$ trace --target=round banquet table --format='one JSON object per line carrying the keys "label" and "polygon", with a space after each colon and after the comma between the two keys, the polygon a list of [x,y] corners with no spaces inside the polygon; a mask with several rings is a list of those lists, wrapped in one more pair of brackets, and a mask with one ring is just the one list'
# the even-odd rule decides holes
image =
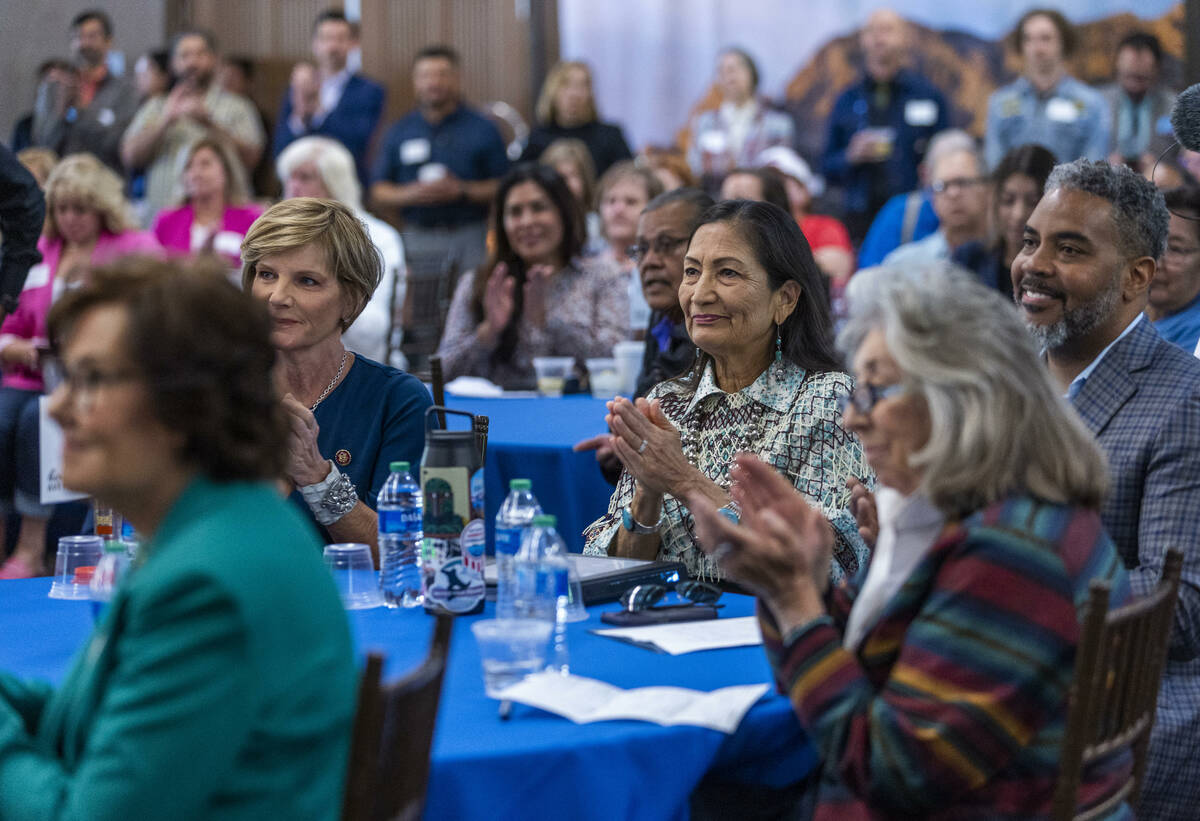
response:
{"label": "round banquet table", "polygon": [[[576,453],[570,450],[575,443],[607,431],[604,421],[605,402],[585,394],[560,397],[513,397],[482,399],[447,395],[447,407],[489,417],[489,432],[485,466],[485,512],[490,546],[495,516],[508,491],[509,479],[528,478],[544,512],[558,516],[558,530],[572,552],[582,553],[584,528],[604,513],[614,488],[602,476],[592,451]],[[456,420],[451,416],[447,419],[450,428],[465,427],[466,419]]]}
{"label": "round banquet table", "polygon": [[[496,702],[485,697],[476,645],[469,629],[471,616],[456,620],[433,748],[425,818],[467,821],[561,817],[597,821],[617,818],[650,821],[688,818],[688,796],[707,772],[718,773],[723,780],[780,787],[803,779],[815,767],[815,755],[786,700],[772,690],[751,709],[733,735],[697,727],[663,727],[649,722],[615,721],[579,725],[539,710],[516,705],[509,721],[499,720]],[[588,621],[569,626],[571,672],[625,687],[673,685],[708,691],[726,686],[770,681],[770,671],[761,647],[733,648],[670,657],[588,633],[602,625],[597,612],[617,605],[592,608]],[[76,649],[83,646],[92,624],[90,603],[48,599],[50,578],[0,582],[0,670],[24,677],[61,680]],[[394,611],[380,608],[348,613],[358,652],[381,649],[387,656],[385,675],[390,679],[418,665],[426,653],[434,622],[421,611]],[[751,615],[754,600],[726,593],[722,617]]]}

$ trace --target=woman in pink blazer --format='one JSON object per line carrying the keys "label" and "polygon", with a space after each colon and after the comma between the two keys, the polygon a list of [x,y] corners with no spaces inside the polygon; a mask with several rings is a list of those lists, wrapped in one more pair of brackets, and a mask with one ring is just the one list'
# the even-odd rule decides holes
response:
{"label": "woman in pink blazer", "polygon": [[90,154],[76,154],[67,157],[55,167],[46,183],[47,219],[39,248],[44,260],[30,270],[17,307],[0,325],[0,542],[3,543],[6,514],[14,511],[22,516],[15,553],[0,567],[0,578],[16,578],[42,574],[46,527],[52,508],[40,503],[40,470],[38,460],[38,398],[44,390],[41,356],[47,344],[46,315],[57,294],[79,282],[90,266],[106,263],[125,255],[141,253],[161,254],[161,247],[151,234],[135,230],[120,178]]}
{"label": "woman in pink blazer", "polygon": [[215,253],[240,272],[241,267],[240,248],[243,239],[250,226],[261,213],[261,209],[253,204],[245,204],[247,197],[242,167],[224,142],[213,138],[206,138],[197,142],[190,151],[183,172],[184,204],[179,208],[160,212],[154,223],[153,234],[169,253],[184,254]]}

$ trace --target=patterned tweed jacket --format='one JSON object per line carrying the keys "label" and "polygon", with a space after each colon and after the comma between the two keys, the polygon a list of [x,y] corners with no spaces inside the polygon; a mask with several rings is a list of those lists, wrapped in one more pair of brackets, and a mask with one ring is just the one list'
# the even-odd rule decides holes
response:
{"label": "patterned tweed jacket", "polygon": [[1168,662],[1159,697],[1155,724],[1138,815],[1164,821],[1196,819],[1200,805],[1200,360],[1162,339],[1151,323],[1143,320],[1108,351],[1071,402],[1094,434],[1109,460],[1112,487],[1101,518],[1128,570],[1134,593],[1144,594],[1158,583],[1166,550],[1174,546],[1184,551],[1184,565]]}

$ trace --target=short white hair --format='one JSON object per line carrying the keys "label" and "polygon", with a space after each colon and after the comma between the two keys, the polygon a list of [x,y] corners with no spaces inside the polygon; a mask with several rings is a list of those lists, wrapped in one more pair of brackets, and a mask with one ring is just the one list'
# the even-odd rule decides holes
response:
{"label": "short white hair", "polygon": [[307,136],[296,140],[287,146],[277,159],[277,173],[281,182],[286,185],[287,179],[296,168],[306,162],[312,161],[316,167],[329,196],[357,212],[362,211],[362,190],[358,179],[354,158],[342,144],[328,137],[316,136]]}
{"label": "short white hair", "polygon": [[932,175],[935,165],[946,157],[963,152],[971,154],[976,161],[980,174],[986,173],[986,166],[978,143],[975,138],[962,129],[946,129],[934,135],[930,140],[923,164],[927,175]]}

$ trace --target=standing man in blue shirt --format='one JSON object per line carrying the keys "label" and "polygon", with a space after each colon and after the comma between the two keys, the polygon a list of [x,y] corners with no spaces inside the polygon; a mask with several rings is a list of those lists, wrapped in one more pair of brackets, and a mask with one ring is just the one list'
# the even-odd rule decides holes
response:
{"label": "standing man in blue shirt", "polygon": [[273,138],[273,154],[276,158],[293,141],[303,136],[320,135],[331,137],[344,145],[354,158],[360,181],[365,187],[369,182],[367,158],[370,141],[380,123],[386,93],[380,85],[351,69],[348,63],[350,54],[358,45],[357,29],[340,10],[327,10],[318,15],[312,29],[312,51],[315,67],[302,62],[293,72],[289,91],[285,95]]}
{"label": "standing man in blue shirt", "polygon": [[1016,81],[995,91],[989,98],[985,145],[985,154],[989,169],[993,169],[1008,151],[1026,143],[1039,144],[1053,153],[1059,162],[1070,162],[1079,158],[1101,160],[1107,156],[1110,138],[1110,113],[1108,105],[1100,93],[1067,74],[1065,61],[1074,51],[1077,41],[1076,33],[1061,12],[1050,9],[1034,9],[1024,14],[1008,39],[1008,45],[1023,57],[1023,74]]}
{"label": "standing man in blue shirt", "polygon": [[370,192],[376,207],[399,208],[404,221],[403,237],[409,260],[410,277],[420,278],[431,266],[438,271],[453,268],[460,272],[478,267],[485,255],[487,211],[500,177],[509,169],[503,140],[493,123],[461,102],[459,56],[447,46],[428,46],[417,53],[412,67],[417,108],[390,128],[382,144]]}
{"label": "standing man in blue shirt", "polygon": [[872,12],[859,36],[864,56],[864,77],[839,96],[832,110],[825,153],[822,164],[827,181],[845,190],[845,222],[854,243],[861,241],[877,211],[894,195],[918,188],[917,168],[923,159],[930,137],[948,127],[948,110],[943,96],[926,78],[902,66],[909,39],[908,23],[890,8]]}

